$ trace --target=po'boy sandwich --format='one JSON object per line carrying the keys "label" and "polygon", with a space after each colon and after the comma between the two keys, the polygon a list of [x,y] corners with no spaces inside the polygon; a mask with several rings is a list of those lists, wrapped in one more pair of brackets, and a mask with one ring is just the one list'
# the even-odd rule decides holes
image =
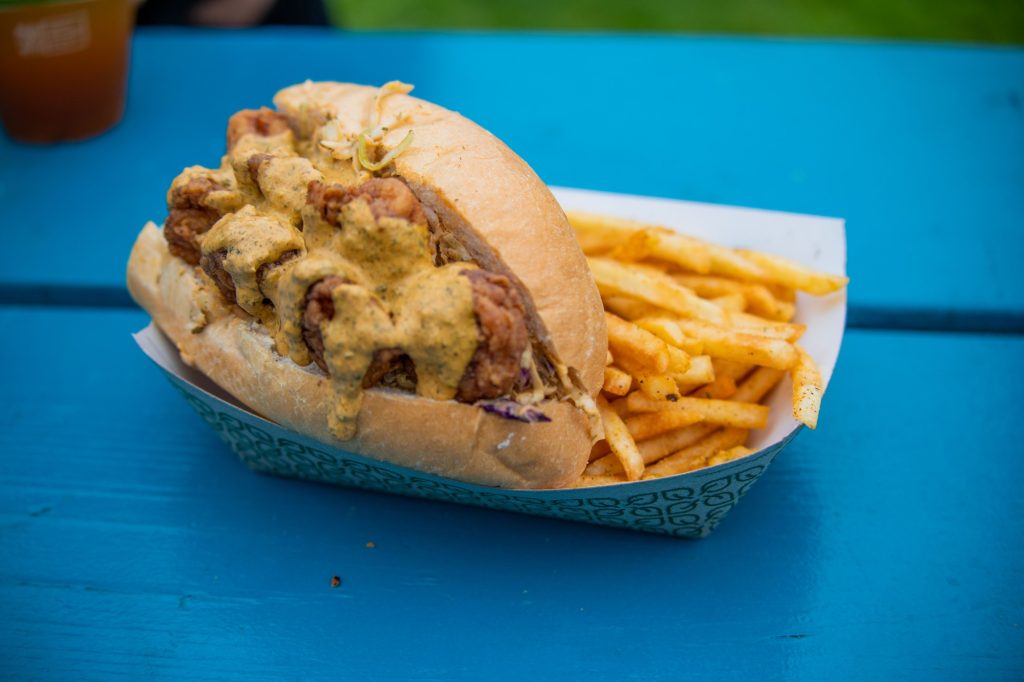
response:
{"label": "po'boy sandwich", "polygon": [[278,92],[274,109],[241,110],[228,121],[226,152],[218,168],[189,167],[173,180],[167,195],[168,214],[161,229],[149,223],[138,236],[128,264],[128,286],[133,297],[176,344],[183,358],[256,412],[291,429],[345,450],[470,483],[519,488],[560,487],[577,480],[602,429],[593,400],[601,387],[607,347],[603,308],[585,259],[558,203],[533,171],[498,139],[457,113],[407,95],[411,88],[395,81],[378,89],[351,84],[306,82]]}

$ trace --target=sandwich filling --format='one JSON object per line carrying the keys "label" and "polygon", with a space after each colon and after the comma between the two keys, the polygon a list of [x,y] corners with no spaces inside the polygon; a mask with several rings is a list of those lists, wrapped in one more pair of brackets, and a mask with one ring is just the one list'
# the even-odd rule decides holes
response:
{"label": "sandwich filling", "polygon": [[538,404],[549,399],[589,400],[570,381],[567,372],[531,331],[524,291],[505,275],[479,267],[453,233],[394,171],[393,160],[413,141],[411,130],[394,150],[380,149],[379,100],[391,92],[408,91],[389,83],[374,100],[367,128],[344,142],[331,119],[302,138],[294,132],[305,127],[270,109],[240,111],[230,118],[227,135],[228,151],[217,170],[191,166],[175,179],[168,193],[168,216],[163,229],[170,253],[201,269],[204,282],[236,307],[236,312],[260,323],[273,339],[277,354],[329,377],[336,397],[328,426],[342,441],[354,437],[364,391],[374,387],[414,393],[422,398],[480,404],[487,412],[522,421],[548,421]]}

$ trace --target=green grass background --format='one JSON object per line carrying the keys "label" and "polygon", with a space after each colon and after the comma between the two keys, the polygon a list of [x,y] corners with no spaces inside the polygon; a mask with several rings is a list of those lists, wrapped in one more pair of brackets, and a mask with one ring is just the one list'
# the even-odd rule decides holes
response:
{"label": "green grass background", "polygon": [[601,0],[325,0],[334,22],[351,29],[484,29],[586,31],[650,31],[795,36],[856,37],[1024,44],[1024,0],[623,0],[616,2]]}

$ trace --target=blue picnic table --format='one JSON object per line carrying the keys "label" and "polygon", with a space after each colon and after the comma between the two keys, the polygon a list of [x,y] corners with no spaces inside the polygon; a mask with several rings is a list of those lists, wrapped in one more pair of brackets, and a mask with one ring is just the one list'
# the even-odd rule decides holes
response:
{"label": "blue picnic table", "polygon": [[[1024,672],[1024,468],[1019,419],[1024,389],[1024,49],[668,36],[473,34],[363,34],[277,29],[233,33],[142,29],[135,35],[127,114],[117,129],[87,142],[36,148],[0,139],[0,225],[6,249],[0,269],[0,388],[0,679],[524,679],[1020,679]],[[230,112],[267,103],[279,87],[308,78],[417,84],[417,93],[470,116],[508,142],[551,184],[846,217],[849,243],[849,327],[817,432],[803,432],[710,537],[692,541],[262,476],[248,472],[170,387],[129,336],[148,321],[124,292],[124,265],[133,237],[144,221],[163,219],[165,187],[185,165],[216,163]]]}

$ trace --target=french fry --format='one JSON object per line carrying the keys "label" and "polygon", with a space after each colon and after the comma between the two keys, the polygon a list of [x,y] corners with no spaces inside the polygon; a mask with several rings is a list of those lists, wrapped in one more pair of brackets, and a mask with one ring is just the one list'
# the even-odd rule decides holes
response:
{"label": "french fry", "polygon": [[617,457],[626,475],[627,480],[634,481],[639,479],[644,471],[644,463],[636,444],[623,421],[602,396],[598,396],[597,404],[605,429],[605,437],[613,454]]}
{"label": "french fry", "polygon": [[647,230],[643,229],[633,233],[614,248],[611,251],[608,256],[617,260],[630,262],[642,260],[651,255],[652,248],[654,241],[653,235]]}
{"label": "french fry", "polygon": [[614,360],[610,350],[606,351],[606,358],[605,365],[607,366],[613,364]]}
{"label": "french fry", "polygon": [[712,364],[716,378],[724,376],[732,379],[735,381],[739,381],[753,370],[755,366],[744,363],[739,363],[719,358],[712,358]]}
{"label": "french fry", "polygon": [[592,476],[584,474],[583,476],[568,487],[575,488],[584,488],[626,483],[626,479],[621,474],[617,475],[604,475]]}
{"label": "french fry", "polygon": [[720,428],[719,426],[711,423],[700,422],[684,428],[642,441],[638,446],[641,456],[646,464],[655,462],[672,453],[697,442]]}
{"label": "french fry", "polygon": [[635,376],[638,383],[640,391],[649,398],[657,400],[663,400],[670,395],[678,395],[678,388],[676,383],[672,377],[662,374],[639,374]]}
{"label": "french fry", "polygon": [[710,357],[705,355],[701,355],[690,358],[690,365],[687,371],[683,373],[674,373],[673,378],[678,385],[701,384],[713,381],[715,377],[712,361]]}
{"label": "french fry", "polygon": [[738,387],[730,400],[746,403],[755,403],[761,401],[768,392],[777,385],[784,375],[784,371],[766,367],[760,367],[750,374]]}
{"label": "french fry", "polygon": [[796,363],[796,350],[786,341],[728,330],[697,320],[680,320],[676,322],[683,332],[702,341],[705,353],[709,355],[735,361],[785,369],[791,368]]}
{"label": "french fry", "polygon": [[693,397],[724,400],[728,399],[736,393],[737,389],[735,381],[731,378],[727,376],[721,376],[716,378],[711,382],[697,388],[688,394]]}
{"label": "french fry", "polygon": [[745,250],[739,252],[742,256],[762,269],[765,274],[761,279],[819,296],[828,294],[843,288],[849,281],[848,277],[828,274],[816,271],[786,258],[754,251]]}
{"label": "french fry", "polygon": [[638,363],[649,370],[658,373],[664,373],[669,367],[669,354],[665,342],[643,329],[614,315],[606,313],[606,319],[608,330],[608,341],[614,357],[621,363],[626,362]]}
{"label": "french fry", "polygon": [[683,268],[699,273],[707,273],[711,271],[712,265],[711,253],[706,244],[693,238],[666,230],[656,228],[653,233],[654,240],[650,251],[650,255],[675,264]]}
{"label": "french fry", "polygon": [[626,397],[624,397],[609,402],[609,407],[621,417],[624,417],[630,414],[630,411],[627,404]]}
{"label": "french fry", "polygon": [[695,412],[702,415],[705,421],[709,423],[750,429],[755,428],[763,428],[767,425],[768,407],[753,403],[730,400],[719,400],[682,396],[673,401],[652,399],[640,392],[633,392],[626,398],[627,406],[631,412],[653,412],[663,410],[675,410],[679,409]]}
{"label": "french fry", "polygon": [[682,315],[706,320],[718,324],[725,324],[725,312],[713,304],[700,298],[691,291],[677,284],[668,277],[662,278],[646,272],[642,272],[608,259],[589,257],[588,262],[602,297],[615,296],[627,296]]}
{"label": "french fry", "polygon": [[573,211],[568,213],[568,218],[576,234],[576,238],[584,252],[588,254],[608,252],[632,236],[640,228],[624,226],[620,220],[592,213]]}
{"label": "french fry", "polygon": [[649,316],[659,316],[673,313],[636,299],[625,296],[601,295],[606,311],[611,312],[629,321],[634,321]]}
{"label": "french fry", "polygon": [[766,274],[762,268],[743,255],[732,249],[712,244],[706,244],[711,257],[711,273],[733,277],[743,280],[757,281],[765,279]]}
{"label": "french fry", "polygon": [[746,300],[742,294],[738,293],[726,294],[710,299],[712,303],[725,310],[731,313],[736,313],[743,312],[746,307]]}
{"label": "french fry", "polygon": [[776,304],[777,306],[777,311],[775,315],[767,315],[772,319],[783,322],[790,322],[795,317],[796,311],[796,307],[795,303],[786,301],[778,300]]}
{"label": "french fry", "polygon": [[673,319],[661,316],[648,316],[633,320],[635,324],[657,336],[672,346],[678,348],[691,355],[700,355],[704,349],[701,342],[685,335]]}
{"label": "french fry", "polygon": [[824,388],[820,373],[812,357],[802,348],[797,345],[798,361],[792,371],[793,397],[793,417],[812,429],[815,429],[820,408],[820,404]]}
{"label": "french fry", "polygon": [[624,396],[629,393],[632,383],[632,376],[626,372],[614,366],[606,366],[604,370],[604,382],[602,388],[605,392],[619,396]]}
{"label": "french fry", "polygon": [[726,428],[712,434],[695,444],[680,450],[668,456],[649,467],[645,473],[644,478],[652,478],[661,477],[683,473],[704,466],[707,459],[717,453],[745,443],[749,431],[741,428]]}
{"label": "french fry", "polygon": [[692,362],[691,356],[683,350],[669,344],[666,344],[669,357],[669,365],[666,372],[673,374],[681,374],[686,373],[690,369]]}
{"label": "french fry", "polygon": [[806,325],[794,323],[770,320],[742,312],[732,312],[729,318],[736,331],[755,334],[768,337],[781,339],[792,342],[800,338],[806,330]]}
{"label": "french fry", "polygon": [[638,263],[634,262],[623,265],[628,269],[638,274],[645,275],[655,282],[659,282],[662,286],[667,287],[678,296],[684,296],[692,300],[697,312],[692,317],[708,320],[721,325],[728,321],[728,316],[722,314],[721,307],[709,300],[702,298],[686,287],[681,285],[671,276],[661,268],[651,263]]}
{"label": "french fry", "polygon": [[719,452],[706,459],[705,466],[711,466],[727,462],[751,454],[754,450],[743,445],[736,446]]}
{"label": "french fry", "polygon": [[766,285],[741,281],[722,277],[698,275],[685,273],[672,275],[673,279],[682,285],[691,289],[701,297],[714,298],[735,293],[742,295],[746,302],[748,310],[753,314],[774,320],[788,321],[793,316],[795,309],[794,305],[778,300]]}
{"label": "french fry", "polygon": [[[690,426],[668,432],[639,442],[637,446],[645,464],[650,464],[659,460],[669,454],[697,442],[719,428],[716,424],[696,423]],[[584,473],[589,476],[599,476],[613,474],[621,472],[622,468],[617,458],[609,453],[589,463]]]}
{"label": "french fry", "polygon": [[596,251],[606,244],[621,244],[631,239],[638,233],[645,235],[640,238],[649,255],[677,264],[687,269],[706,274],[711,268],[711,257],[706,244],[691,237],[679,234],[663,227],[649,225],[632,220],[570,210],[568,217],[585,252],[590,253],[589,249]]}
{"label": "french fry", "polygon": [[682,410],[673,410],[641,414],[626,418],[624,421],[635,441],[642,441],[676,429],[682,428],[701,421],[702,417],[699,413]]}
{"label": "french fry", "polygon": [[788,303],[795,304],[796,300],[796,290],[790,287],[785,286],[768,282],[763,285],[770,290],[777,300]]}

